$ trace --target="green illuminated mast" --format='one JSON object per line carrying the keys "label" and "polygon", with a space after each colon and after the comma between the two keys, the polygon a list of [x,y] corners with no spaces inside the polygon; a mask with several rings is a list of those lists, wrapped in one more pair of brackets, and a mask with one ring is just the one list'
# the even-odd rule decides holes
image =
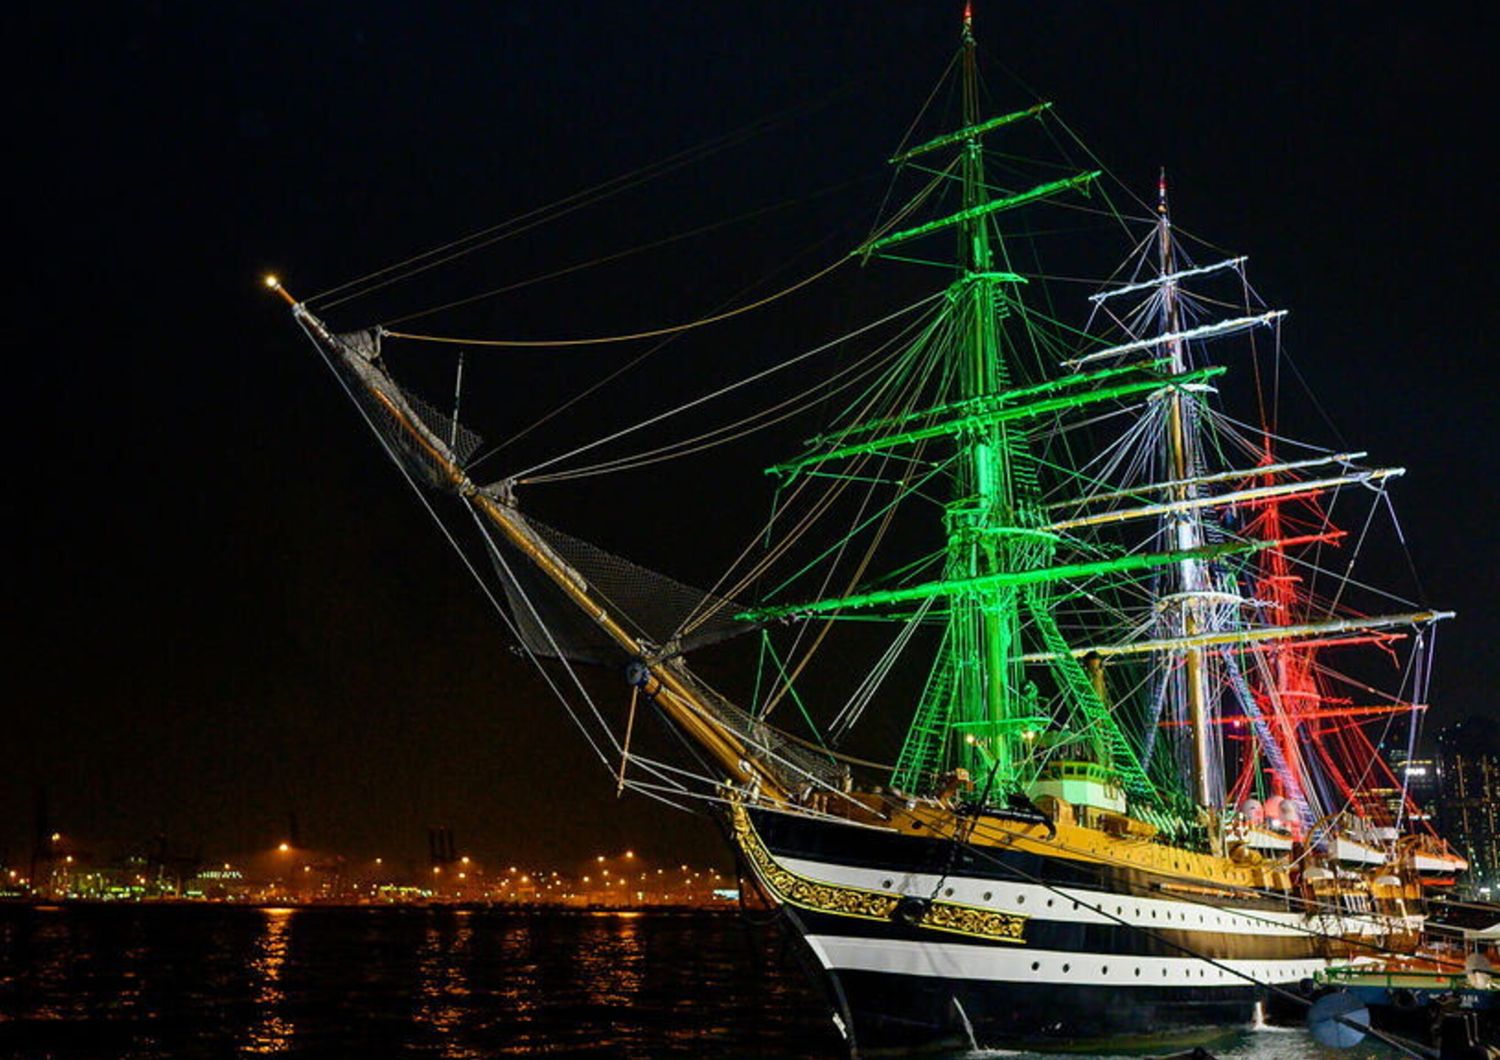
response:
{"label": "green illuminated mast", "polygon": [[[956,229],[958,278],[951,290],[959,400],[913,429],[853,440],[819,457],[844,456],[939,435],[953,436],[957,451],[952,495],[945,512],[946,552],[941,581],[867,599],[872,603],[939,595],[948,602],[942,648],[899,757],[892,784],[901,790],[920,791],[943,769],[963,765],[987,792],[1016,791],[1035,777],[1031,743],[1050,722],[1038,706],[1039,690],[1025,676],[1022,631],[1029,618],[1052,648],[1064,647],[1048,606],[1051,583],[1084,570],[1048,570],[1057,536],[1047,529],[1035,464],[1022,434],[1030,417],[1095,398],[1059,384],[1015,389],[1005,356],[1001,322],[1009,311],[1000,287],[1022,279],[998,268],[989,219],[1005,210],[1089,183],[1099,174],[1083,173],[1003,198],[991,198],[985,180],[981,134],[1046,111],[1045,103],[989,122],[980,119],[974,35],[968,10],[962,27],[962,130],[935,138],[892,161],[947,147],[957,147],[963,201],[955,214],[881,238],[860,249],[867,256],[888,246],[947,229]],[[1062,653],[1056,668],[1072,679],[1063,682],[1098,700],[1078,661]],[[1135,379],[1121,387],[1159,388],[1163,381]],[[1149,787],[1137,765],[1134,787]],[[1106,757],[1109,740],[1095,740]],[[1096,700],[1091,713],[1108,714]],[[865,601],[845,600],[842,606],[857,606]],[[1120,736],[1119,753],[1130,753]],[[1095,382],[1081,375],[1070,382]]]}
{"label": "green illuminated mast", "polygon": [[[940,171],[961,193],[955,209],[942,216],[881,233],[853,252],[863,259],[888,256],[889,248],[923,239],[956,238],[954,272],[940,322],[929,329],[939,353],[940,399],[927,407],[895,409],[883,416],[853,418],[808,441],[803,454],[767,469],[787,486],[803,475],[838,475],[831,465],[870,458],[919,460],[923,445],[938,443],[952,455],[942,463],[951,489],[942,506],[941,574],[922,580],[895,580],[803,602],[768,601],[735,617],[758,622],[884,618],[894,621],[941,620],[942,637],[890,780],[895,789],[916,795],[933,791],[956,769],[965,769],[982,799],[1030,793],[1049,776],[1043,766],[1050,758],[1088,762],[1113,790],[1100,798],[1119,800],[1122,792],[1140,812],[1164,811],[1169,797],[1150,779],[1137,747],[1117,719],[1099,659],[1078,651],[1058,622],[1069,599],[1121,584],[1255,550],[1257,544],[1195,542],[1143,551],[1078,537],[1082,527],[1181,512],[1194,519],[1195,498],[1170,495],[1158,508],[1060,520],[1042,494],[1041,463],[1030,447],[1058,416],[1130,400],[1154,403],[1205,385],[1223,369],[1188,370],[1173,350],[1146,360],[1018,379],[1024,342],[1037,336],[1021,298],[1028,278],[1014,272],[995,224],[999,214],[1072,191],[1087,191],[1100,174],[1085,171],[1012,193],[993,193],[986,178],[982,136],[1049,112],[1045,102],[993,119],[981,118],[972,20],[966,11],[962,30],[961,127],[894,156],[895,165],[942,152],[957,153]],[[902,605],[919,607],[916,617],[902,614]]]}
{"label": "green illuminated mast", "polygon": [[[960,751],[973,775],[984,777],[993,770],[1002,785],[1015,779],[1015,742],[1036,723],[1023,701],[1025,686],[1019,656],[1020,618],[1016,589],[1005,585],[958,593],[953,599],[948,618],[948,643],[954,675],[952,726],[973,737]],[[1038,565],[1050,545],[1044,537],[1026,530],[1024,483],[1035,484],[1035,471],[1026,465],[1026,455],[1012,444],[1013,425],[1002,422],[973,426],[961,435],[955,495],[946,514],[948,578],[983,580],[990,576]],[[961,142],[962,210],[958,216],[958,263],[966,280],[959,294],[961,396],[974,401],[999,393],[1011,383],[999,347],[992,251],[984,206],[988,205],[980,137],[975,132]],[[963,124],[972,130],[979,122],[975,49],[971,18],[966,10],[963,26]]]}

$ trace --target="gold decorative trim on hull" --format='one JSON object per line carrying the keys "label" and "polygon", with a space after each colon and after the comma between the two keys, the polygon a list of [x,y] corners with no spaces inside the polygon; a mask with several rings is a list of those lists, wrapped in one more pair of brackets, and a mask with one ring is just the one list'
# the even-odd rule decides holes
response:
{"label": "gold decorative trim on hull", "polygon": [[[733,831],[737,844],[750,862],[761,882],[779,900],[790,905],[816,912],[874,920],[890,921],[903,895],[825,883],[802,876],[784,867],[773,858],[754,829],[743,806],[733,805],[731,812]],[[988,940],[1025,944],[1024,929],[1027,918],[1019,915],[955,903],[933,900],[917,927]]]}

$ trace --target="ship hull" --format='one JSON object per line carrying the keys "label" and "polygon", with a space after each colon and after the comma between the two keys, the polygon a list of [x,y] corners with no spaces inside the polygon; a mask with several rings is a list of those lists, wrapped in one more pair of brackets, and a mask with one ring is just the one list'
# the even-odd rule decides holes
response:
{"label": "ship hull", "polygon": [[848,1010],[849,1039],[863,1050],[910,1049],[949,1043],[989,1048],[1008,1046],[1084,1046],[1092,1042],[1118,1043],[1122,1038],[1170,1042],[1173,1033],[1200,1028],[1227,1028],[1251,1023],[1257,998],[1253,990],[1164,987],[1141,989],[1125,999],[1117,987],[1019,983],[1012,980],[952,979],[845,970],[828,972],[836,996],[842,995]]}
{"label": "ship hull", "polygon": [[891,830],[764,809],[734,810],[731,823],[734,841],[760,893],[782,909],[821,970],[840,1024],[857,1052],[955,1042],[982,1046],[1055,1045],[1249,1023],[1268,983],[1293,987],[1328,965],[1331,947],[1282,897],[1239,894],[1231,901],[1198,895],[1189,900],[1168,897],[1171,879],[1071,858],[1012,850],[979,850],[941,838],[892,834]]}

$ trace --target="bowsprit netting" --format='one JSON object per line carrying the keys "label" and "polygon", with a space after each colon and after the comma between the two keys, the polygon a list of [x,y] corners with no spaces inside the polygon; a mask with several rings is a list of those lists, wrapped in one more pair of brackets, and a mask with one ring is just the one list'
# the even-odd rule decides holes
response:
{"label": "bowsprit netting", "polygon": [[[755,627],[731,618],[744,608],[732,601],[688,585],[613,554],[597,546],[527,517],[526,523],[564,565],[587,587],[591,596],[608,606],[612,616],[645,643],[670,655],[721,641]],[[549,579],[508,544],[491,544],[502,551],[491,556],[526,648],[541,656],[620,667],[631,661],[622,648]],[[696,620],[692,635],[682,638],[681,631],[690,618]]]}
{"label": "bowsprit netting", "polygon": [[[399,386],[382,358],[379,331],[371,329],[340,334],[335,338],[346,354],[330,361],[350,385],[350,392],[389,446],[399,455],[404,465],[427,484],[445,490],[454,486],[439,457],[451,456],[453,463],[463,465],[482,447],[483,437]],[[409,418],[418,429],[415,434],[403,426],[402,418]]]}
{"label": "bowsprit netting", "polygon": [[[701,709],[744,742],[747,757],[791,789],[846,791],[849,781],[848,769],[827,756],[808,749],[734,704],[688,672],[681,653],[757,627],[729,617],[743,608],[730,600],[688,586],[527,517],[526,526],[593,598],[609,605],[611,617],[631,629],[647,649],[658,649],[664,662],[693,685]],[[625,669],[636,660],[551,579],[509,542],[490,536],[491,557],[518,634],[526,648],[537,656]],[[695,633],[678,641],[678,633],[692,619]]]}

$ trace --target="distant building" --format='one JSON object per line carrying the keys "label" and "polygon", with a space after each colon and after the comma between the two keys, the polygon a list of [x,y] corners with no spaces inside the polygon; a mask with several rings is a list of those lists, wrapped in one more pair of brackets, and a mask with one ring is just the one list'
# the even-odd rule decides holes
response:
{"label": "distant building", "polygon": [[1405,746],[1384,752],[1384,761],[1390,771],[1371,769],[1366,771],[1364,784],[1350,793],[1350,801],[1360,814],[1374,823],[1385,838],[1393,839],[1399,834],[1423,831],[1432,825],[1439,794],[1438,767],[1435,759],[1418,752],[1408,758]]}
{"label": "distant building", "polygon": [[1408,806],[1407,819],[1413,822],[1428,822],[1434,819],[1440,796],[1439,770],[1437,759],[1418,750],[1409,759],[1405,748],[1394,750],[1390,755],[1390,762],[1395,779],[1404,785],[1408,802],[1416,807]]}
{"label": "distant building", "polygon": [[1440,832],[1470,863],[1466,884],[1475,891],[1500,892],[1500,727],[1488,719],[1472,718],[1439,731],[1437,760],[1440,789],[1438,811]]}
{"label": "distant building", "polygon": [[184,897],[202,897],[214,900],[243,900],[251,894],[251,887],[242,870],[226,862],[221,865],[199,870],[195,877],[184,889]]}

